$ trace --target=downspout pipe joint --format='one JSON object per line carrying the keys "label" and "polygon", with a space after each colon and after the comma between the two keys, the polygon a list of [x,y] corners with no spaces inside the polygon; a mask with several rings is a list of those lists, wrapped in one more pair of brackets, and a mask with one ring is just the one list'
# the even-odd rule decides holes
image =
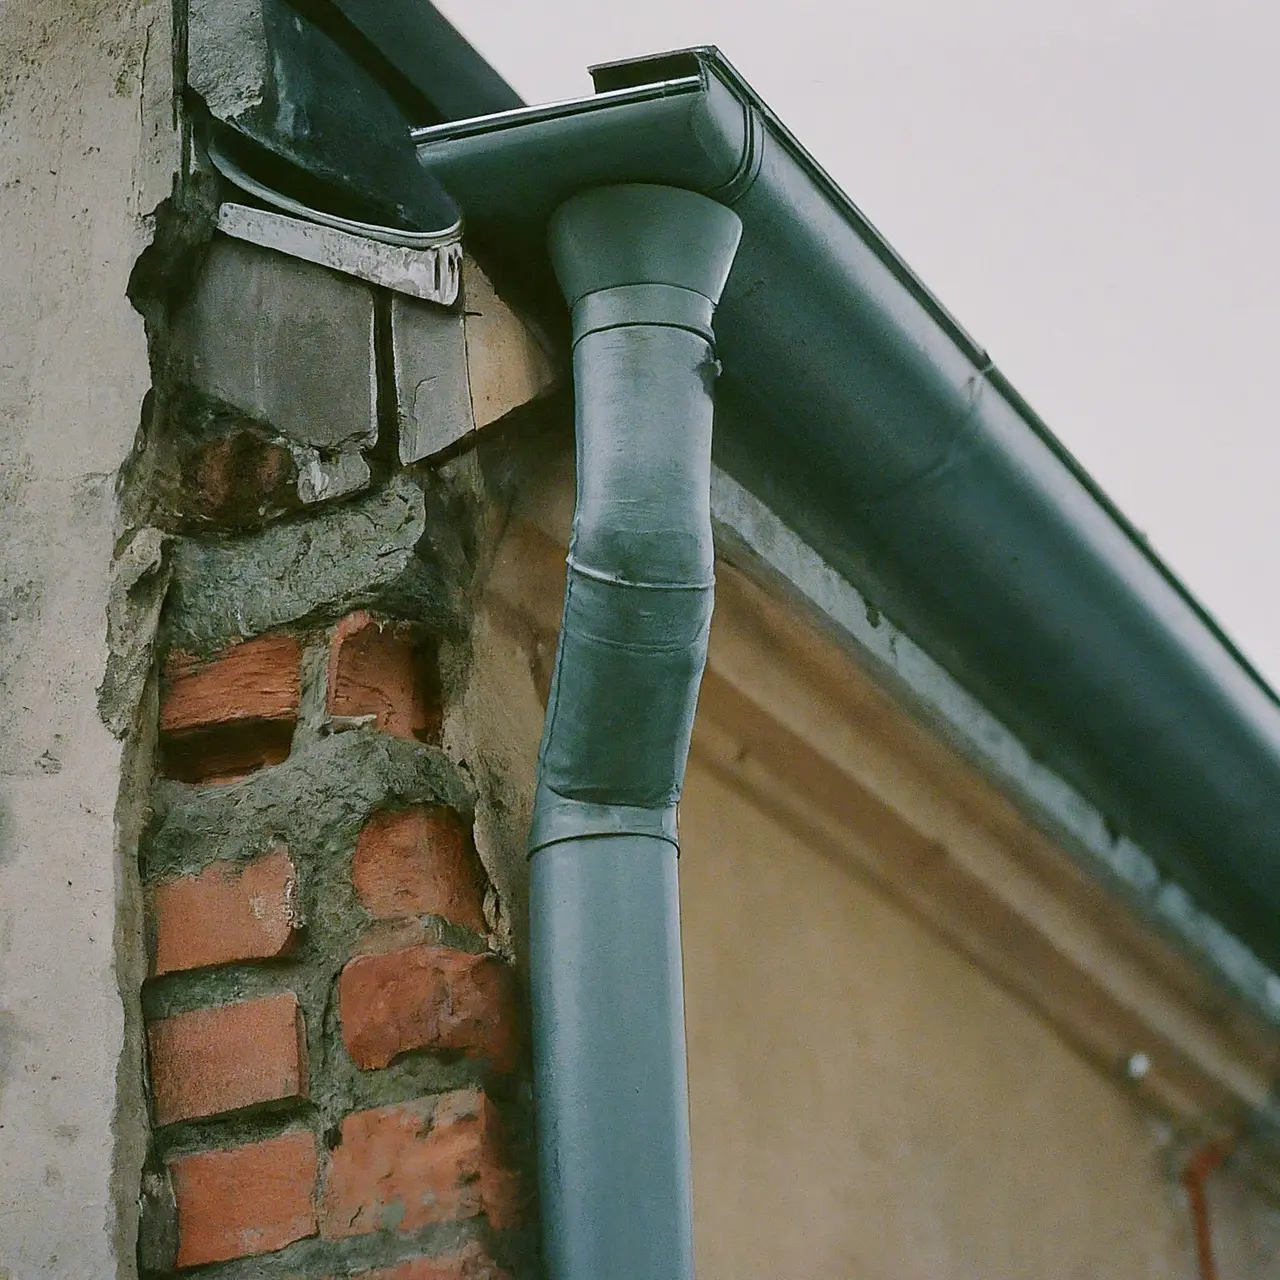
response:
{"label": "downspout pipe joint", "polygon": [[552,262],[573,316],[577,495],[561,633],[540,753],[531,850],[531,965],[543,1224],[548,1265],[553,1280],[682,1280],[693,1275],[689,1139],[677,873],[676,807],[681,793],[712,613],[714,554],[710,514],[711,436],[716,363],[712,319],[742,232],[737,214],[705,197],[679,188],[627,184],[581,192],[557,209],[549,228]]}

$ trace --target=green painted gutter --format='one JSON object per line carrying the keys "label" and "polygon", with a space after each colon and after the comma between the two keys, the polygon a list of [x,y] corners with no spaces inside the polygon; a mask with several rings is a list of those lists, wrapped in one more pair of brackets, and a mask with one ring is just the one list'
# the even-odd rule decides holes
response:
{"label": "green painted gutter", "polygon": [[715,50],[694,50],[596,69],[596,97],[455,122],[416,132],[419,158],[458,201],[472,230],[551,297],[545,230],[553,209],[578,190],[638,181],[688,188],[735,209],[745,228],[736,264],[717,315],[716,331],[724,375],[717,396],[717,449],[722,463],[951,669],[1044,760],[1103,809],[1115,827],[1147,848],[1165,871],[1274,967],[1280,964],[1280,711],[1270,691],[971,340]]}

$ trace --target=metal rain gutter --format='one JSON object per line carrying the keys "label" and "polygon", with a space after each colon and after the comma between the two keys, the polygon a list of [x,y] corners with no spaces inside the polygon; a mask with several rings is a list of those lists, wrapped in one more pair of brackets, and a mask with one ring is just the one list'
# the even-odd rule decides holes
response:
{"label": "metal rain gutter", "polygon": [[718,349],[724,364],[716,431],[723,462],[836,565],[860,567],[880,584],[879,599],[1043,756],[1155,856],[1165,870],[1274,967],[1280,960],[1280,709],[1273,694],[965,333],[716,50],[697,49],[595,69],[597,96],[546,107],[522,108],[414,131],[420,161],[460,203],[469,224],[537,280],[549,282],[544,234],[552,211],[572,194],[595,186],[638,182],[684,187],[735,209],[745,228],[736,266],[717,313]]}

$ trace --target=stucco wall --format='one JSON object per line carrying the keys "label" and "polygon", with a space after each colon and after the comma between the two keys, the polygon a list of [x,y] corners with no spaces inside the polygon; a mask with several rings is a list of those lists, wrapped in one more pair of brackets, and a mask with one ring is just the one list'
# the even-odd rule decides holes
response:
{"label": "stucco wall", "polygon": [[871,1280],[1151,1280],[1180,1275],[1184,1211],[1166,1174],[1158,1135],[1121,1092],[1068,1050],[1048,1029],[961,957],[835,864],[812,851],[695,768],[682,807],[682,874],[699,1258],[702,1274],[728,1280],[792,1277]]}
{"label": "stucco wall", "polygon": [[142,322],[124,296],[130,270],[149,233],[145,217],[168,192],[174,156],[170,92],[171,32],[167,3],[6,0],[0,9],[0,502],[0,1013],[0,1277],[108,1277],[131,1270],[133,1249],[115,1209],[136,1199],[137,1167],[118,1182],[113,1177],[118,1066],[127,1031],[115,960],[117,904],[126,905],[116,827],[123,749],[98,718],[96,690],[106,665],[106,603],[116,521],[114,475],[132,445],[149,376]]}

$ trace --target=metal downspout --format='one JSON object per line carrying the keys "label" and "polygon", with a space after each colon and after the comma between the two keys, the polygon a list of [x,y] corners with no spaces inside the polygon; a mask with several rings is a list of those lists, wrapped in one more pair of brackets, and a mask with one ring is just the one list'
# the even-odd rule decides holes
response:
{"label": "metal downspout", "polygon": [[541,1198],[548,1273],[555,1280],[688,1280],[693,1274],[692,1209],[677,869],[676,805],[681,792],[713,603],[710,465],[715,357],[711,320],[741,235],[738,216],[706,197],[678,188],[629,184],[586,191],[563,203],[548,230],[553,264],[573,317],[578,489],[562,627],[539,759],[537,796],[531,839],[531,970]]}

